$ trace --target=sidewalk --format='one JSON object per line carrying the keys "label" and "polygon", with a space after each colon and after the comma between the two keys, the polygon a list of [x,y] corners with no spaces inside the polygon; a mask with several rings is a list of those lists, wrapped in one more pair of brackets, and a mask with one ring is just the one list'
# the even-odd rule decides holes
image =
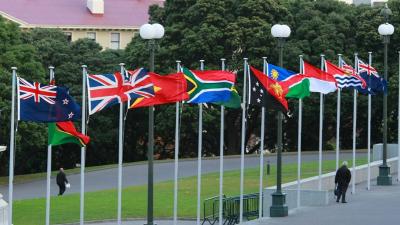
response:
{"label": "sidewalk", "polygon": [[371,181],[371,190],[368,192],[365,188],[365,183],[357,184],[356,194],[351,194],[348,189],[347,195],[347,204],[336,203],[332,194],[329,205],[320,207],[303,207],[289,213],[289,216],[284,218],[264,218],[261,222],[255,221],[251,221],[245,224],[254,225],[260,224],[275,225],[335,225],[339,224],[344,225],[375,225],[379,224],[386,225],[399,224],[400,218],[399,210],[400,208],[400,184],[396,181],[396,177],[393,176],[393,186],[376,186],[376,181]]}

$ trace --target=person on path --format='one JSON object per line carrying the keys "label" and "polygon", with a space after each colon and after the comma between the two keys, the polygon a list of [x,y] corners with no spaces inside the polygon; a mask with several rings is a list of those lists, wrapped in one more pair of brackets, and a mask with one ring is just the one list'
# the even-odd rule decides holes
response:
{"label": "person on path", "polygon": [[59,173],[57,175],[56,180],[57,184],[59,187],[59,194],[58,194],[59,196],[63,195],[66,189],[66,184],[68,184],[68,179],[67,181],[66,175],[63,168],[60,168]]}
{"label": "person on path", "polygon": [[340,198],[342,198],[342,203],[347,203],[346,200],[346,192],[350,182],[351,178],[351,173],[347,166],[347,161],[344,161],[341,167],[337,170],[335,178],[335,184],[337,187],[337,198],[336,202],[340,202]]}

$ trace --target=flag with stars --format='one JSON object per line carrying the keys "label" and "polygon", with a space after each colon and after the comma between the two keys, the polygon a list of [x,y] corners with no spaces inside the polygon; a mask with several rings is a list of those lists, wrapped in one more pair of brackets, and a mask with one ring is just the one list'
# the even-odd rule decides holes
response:
{"label": "flag with stars", "polygon": [[41,122],[51,122],[72,121],[80,119],[81,115],[81,108],[69,94],[67,88],[53,85],[44,85],[37,82],[31,83],[22,78],[18,78],[17,88],[18,90],[18,120],[24,121]]}
{"label": "flag with stars", "polygon": [[272,79],[258,70],[250,66],[252,73],[248,76],[250,88],[249,86],[249,97],[248,95],[250,105],[259,106],[261,107],[264,106],[270,109],[275,109],[286,113],[288,110],[288,104],[285,98],[288,89],[281,86],[280,83]]}
{"label": "flag with stars", "polygon": [[366,87],[358,87],[357,90],[362,94],[370,94],[374,95],[382,92],[387,95],[387,81],[381,77],[379,76],[378,72],[375,68],[359,59],[358,60],[358,70],[360,77],[365,80],[366,84]]}

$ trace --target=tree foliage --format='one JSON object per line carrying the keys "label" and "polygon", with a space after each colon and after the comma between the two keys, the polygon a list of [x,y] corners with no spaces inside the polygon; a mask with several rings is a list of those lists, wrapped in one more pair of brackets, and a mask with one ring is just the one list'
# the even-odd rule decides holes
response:
{"label": "tree foliage", "polygon": [[[285,45],[284,58],[284,67],[298,72],[299,54],[316,66],[320,66],[320,55],[324,54],[326,59],[337,63],[338,53],[342,54],[347,63],[353,64],[356,51],[364,61],[368,61],[368,52],[372,52],[374,66],[383,74],[383,45],[376,29],[383,21],[379,8],[349,5],[335,0],[222,0],[166,0],[163,7],[155,5],[149,8],[150,21],[164,24],[166,31],[165,37],[157,42],[155,71],[164,74],[176,71],[176,60],[181,60],[183,66],[198,70],[200,58],[205,60],[205,69],[217,69],[221,67],[221,57],[226,59],[228,69],[237,73],[237,88],[241,94],[243,86],[243,58],[248,58],[251,65],[262,69],[262,57],[266,56],[269,63],[278,64],[278,54],[277,43],[269,31],[274,23],[287,23],[291,28],[292,32]],[[0,108],[2,112],[0,138],[1,144],[8,144],[10,127],[11,93],[11,66],[17,66],[19,75],[30,80],[48,82],[48,66],[55,66],[56,84],[68,86],[72,95],[80,102],[82,92],[82,64],[87,65],[89,73],[104,73],[119,70],[119,63],[125,62],[128,68],[149,67],[149,53],[147,43],[136,35],[125,50],[104,50],[96,43],[88,39],[81,39],[70,44],[60,30],[36,29],[24,33],[14,24],[0,18]],[[116,106],[91,116],[88,125],[88,133],[93,139],[87,150],[87,165],[93,165],[117,162],[118,107]],[[46,163],[46,151],[47,133],[45,124],[20,122],[18,127],[16,165],[16,173],[43,171]],[[147,108],[131,110],[126,114],[124,140],[124,161],[146,160],[147,145]],[[156,155],[160,158],[167,158],[173,155],[175,121],[175,105],[156,106],[155,117]],[[396,140],[397,134],[398,54],[396,50],[400,42],[399,29],[394,29],[389,50],[389,141]],[[197,155],[198,105],[183,104],[180,122],[180,157],[192,157]],[[318,138],[319,94],[314,94],[305,100],[303,111],[303,150],[314,150],[318,148]],[[207,105],[203,113],[203,155],[219,155],[219,106]],[[225,150],[228,155],[240,153],[241,110],[226,109],[225,119]],[[336,141],[336,93],[324,96],[324,149],[334,149]],[[352,148],[353,90],[342,90],[341,148]],[[298,106],[296,100],[290,100],[290,108],[293,116],[285,119],[284,128],[285,151],[295,150],[297,145],[297,120]],[[80,160],[80,149],[72,144],[54,148],[54,166],[74,167]],[[367,140],[367,96],[358,95],[357,148],[365,148]],[[381,142],[382,96],[373,96],[372,127],[372,143]],[[274,149],[276,137],[276,116],[274,112],[268,112],[266,117],[265,148]],[[260,134],[260,110],[253,110],[248,118],[246,140]],[[393,14],[389,21],[396,27],[400,27],[400,1],[388,1]],[[0,162],[3,166],[9,162],[5,154],[0,157]],[[0,173],[5,173],[6,168],[0,167]]]}

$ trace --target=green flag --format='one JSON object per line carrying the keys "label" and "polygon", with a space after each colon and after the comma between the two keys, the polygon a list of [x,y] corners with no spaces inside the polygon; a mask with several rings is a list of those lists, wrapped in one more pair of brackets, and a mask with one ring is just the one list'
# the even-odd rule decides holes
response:
{"label": "green flag", "polygon": [[48,144],[54,146],[63,144],[68,143],[75,143],[81,146],[81,147],[84,146],[89,143],[90,139],[89,137],[77,131],[72,121],[66,121],[65,122],[49,123],[48,126]]}
{"label": "green flag", "polygon": [[287,93],[285,97],[288,98],[293,98],[302,99],[302,98],[310,96],[310,83],[309,79],[308,79],[302,75],[298,74],[299,75],[295,75],[291,76],[284,80],[280,82],[281,85],[287,87],[288,89]]}

